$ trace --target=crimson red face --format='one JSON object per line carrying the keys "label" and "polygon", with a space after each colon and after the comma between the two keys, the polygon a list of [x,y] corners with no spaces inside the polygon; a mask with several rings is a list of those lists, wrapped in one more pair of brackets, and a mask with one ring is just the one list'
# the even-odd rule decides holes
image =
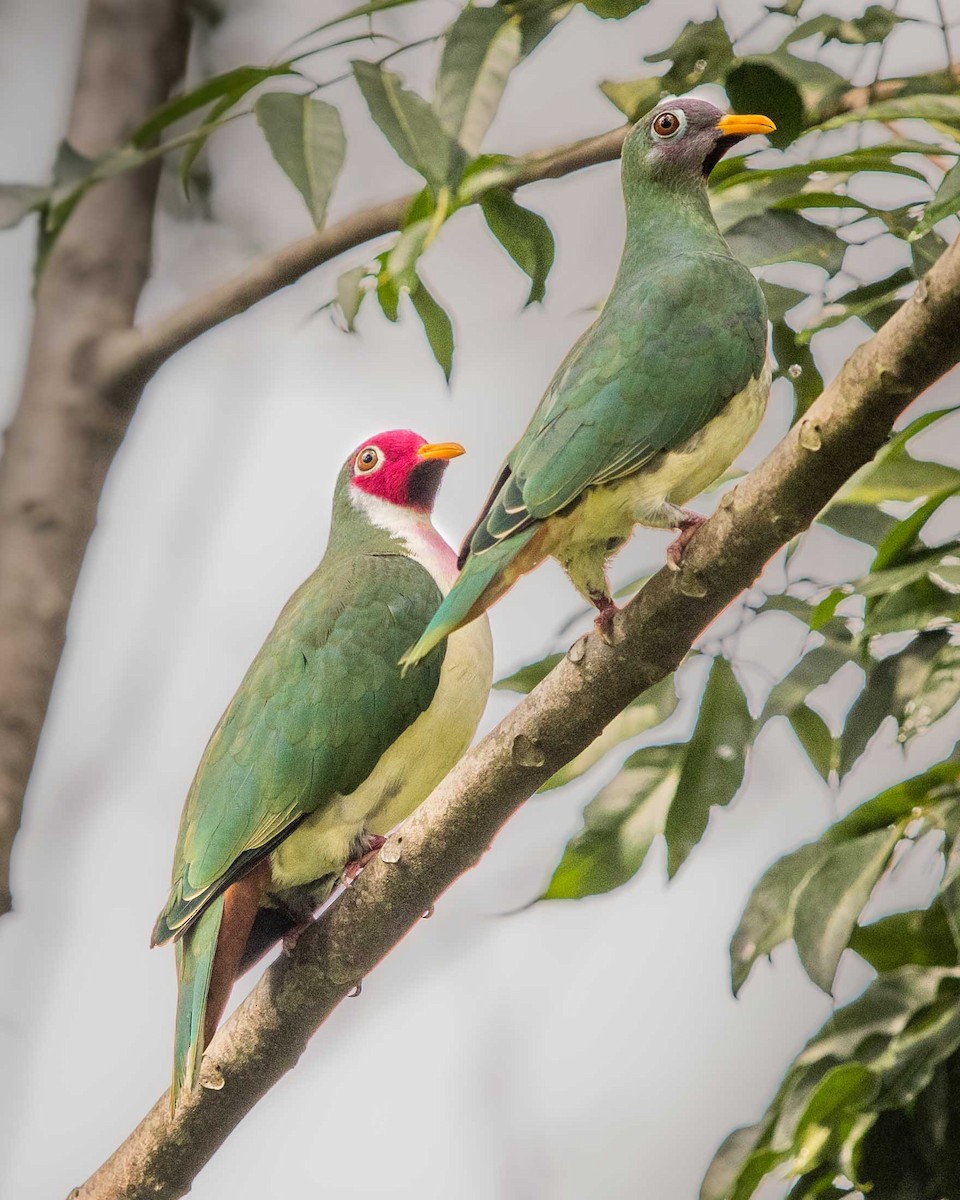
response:
{"label": "crimson red face", "polygon": [[456,443],[429,443],[411,430],[395,430],[382,433],[361,444],[348,460],[352,487],[393,504],[426,513],[430,513],[445,467],[450,459],[464,453],[463,447]]}

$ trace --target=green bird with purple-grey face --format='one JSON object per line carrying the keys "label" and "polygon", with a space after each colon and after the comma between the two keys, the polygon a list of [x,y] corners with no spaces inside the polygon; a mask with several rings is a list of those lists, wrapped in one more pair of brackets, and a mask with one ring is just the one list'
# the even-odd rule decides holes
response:
{"label": "green bird with purple-grey face", "polygon": [[392,431],[363,442],[344,464],[336,484],[328,546],[319,566],[287,603],[217,726],[204,752],[182,813],[169,899],[155,926],[152,945],[175,939],[179,980],[171,1111],[181,1091],[195,1083],[203,1050],[216,1029],[236,977],[283,934],[291,941],[342,877],[350,880],[391,829],[412,812],[456,762],[471,741],[491,687],[492,649],[487,619],[477,620],[434,649],[403,675],[397,660],[424,627],[457,576],[456,555],[431,524],[432,505],[448,460],[464,452],[456,443],[430,444],[411,431]]}
{"label": "green bird with purple-grey face", "polygon": [[685,98],[662,103],[633,127],[622,148],[622,176],[627,222],[624,251],[614,286],[596,322],[581,336],[560,365],[523,436],[504,461],[485,504],[460,551],[461,574],[421,637],[403,659],[407,666],[421,661],[443,638],[484,612],[521,576],[550,556],[558,560],[582,595],[598,609],[597,625],[607,636],[616,610],[606,578],[606,562],[628,540],[636,524],[679,531],[667,559],[679,567],[685,546],[704,518],[682,507],[725,473],[756,430],[765,409],[771,378],[767,355],[767,313],[762,291],[748,269],[732,255],[713,218],[705,181],[724,153],[748,135],[773,132],[775,124],[764,116],[726,115],[707,101]]}

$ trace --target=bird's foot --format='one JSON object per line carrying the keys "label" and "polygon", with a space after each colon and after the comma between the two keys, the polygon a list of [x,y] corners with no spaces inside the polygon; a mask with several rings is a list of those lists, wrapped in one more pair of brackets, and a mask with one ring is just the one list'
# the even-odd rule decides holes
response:
{"label": "bird's foot", "polygon": [[315,922],[315,908],[304,893],[298,894],[294,893],[286,897],[278,906],[281,914],[293,924],[286,931],[282,937],[282,944],[284,953],[291,954],[305,931]]}
{"label": "bird's foot", "polygon": [[310,918],[300,922],[284,934],[282,940],[283,952],[288,955],[292,954],[303,933],[313,924],[314,919],[312,913]]}
{"label": "bird's foot", "polygon": [[685,511],[683,517],[676,527],[679,534],[667,549],[667,565],[674,570],[679,570],[681,566],[686,547],[697,531],[705,522],[707,518],[700,514],[690,511]]}
{"label": "bird's foot", "polygon": [[345,887],[350,887],[364,868],[375,856],[387,839],[381,835],[367,834],[363,837],[362,848],[362,853],[356,858],[346,864],[341,877],[341,881]]}
{"label": "bird's foot", "polygon": [[613,622],[619,609],[615,602],[607,595],[595,598],[591,597],[598,610],[598,614],[595,620],[595,626],[599,635],[606,644],[612,644],[612,634]]}

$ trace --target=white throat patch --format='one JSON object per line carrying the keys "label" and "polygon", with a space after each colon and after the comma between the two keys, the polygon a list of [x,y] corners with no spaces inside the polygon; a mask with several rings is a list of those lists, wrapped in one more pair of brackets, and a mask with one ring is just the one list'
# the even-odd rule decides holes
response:
{"label": "white throat patch", "polygon": [[411,557],[428,571],[444,595],[448,592],[457,574],[456,557],[453,551],[433,526],[429,514],[394,504],[352,486],[349,491],[350,501],[356,509],[364,514],[371,523],[401,541]]}

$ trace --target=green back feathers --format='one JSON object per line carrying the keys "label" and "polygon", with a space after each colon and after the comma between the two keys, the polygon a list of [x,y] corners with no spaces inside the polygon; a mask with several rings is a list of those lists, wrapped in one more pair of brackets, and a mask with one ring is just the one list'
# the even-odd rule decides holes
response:
{"label": "green back feathers", "polygon": [[473,530],[468,546],[471,557],[540,520],[562,511],[588,488],[609,483],[635,473],[660,452],[673,449],[693,436],[762,370],[766,348],[766,314],[762,293],[747,269],[731,258],[712,254],[682,255],[643,276],[625,297],[612,298],[598,320],[565,359],[522,438],[509,457],[507,476]]}

